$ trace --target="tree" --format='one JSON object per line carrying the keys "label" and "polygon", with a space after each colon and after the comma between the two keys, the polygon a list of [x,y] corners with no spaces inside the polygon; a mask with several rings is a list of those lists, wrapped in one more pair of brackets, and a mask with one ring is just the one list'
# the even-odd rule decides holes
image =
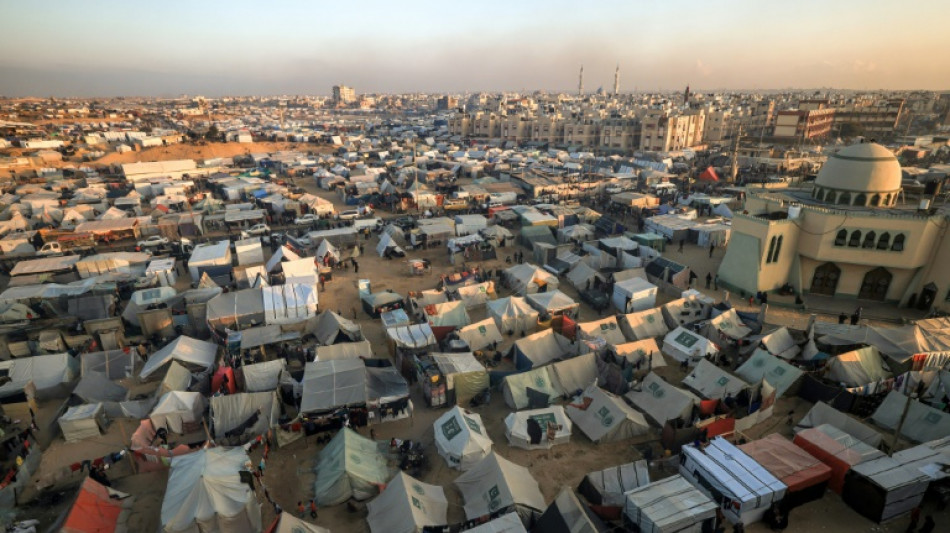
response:
{"label": "tree", "polygon": [[865,135],[865,129],[860,123],[854,122],[847,122],[842,124],[839,130],[839,136],[846,139]]}
{"label": "tree", "polygon": [[220,133],[216,126],[213,123],[205,135],[205,138],[210,141],[219,141]]}

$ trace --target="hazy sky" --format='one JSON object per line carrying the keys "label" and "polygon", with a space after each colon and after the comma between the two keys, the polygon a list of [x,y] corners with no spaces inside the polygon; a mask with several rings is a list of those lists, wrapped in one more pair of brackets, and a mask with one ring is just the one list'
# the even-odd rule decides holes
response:
{"label": "hazy sky", "polygon": [[0,96],[40,96],[329,94],[331,85],[343,82],[361,92],[448,92],[537,89],[576,90],[578,68],[585,65],[585,90],[612,89],[614,66],[621,65],[621,90],[666,90],[691,85],[694,89],[735,88],[756,89],[830,87],[864,89],[950,89],[950,0],[919,0],[908,5],[894,0],[782,0],[472,1],[270,1],[222,0],[90,1],[0,0]]}

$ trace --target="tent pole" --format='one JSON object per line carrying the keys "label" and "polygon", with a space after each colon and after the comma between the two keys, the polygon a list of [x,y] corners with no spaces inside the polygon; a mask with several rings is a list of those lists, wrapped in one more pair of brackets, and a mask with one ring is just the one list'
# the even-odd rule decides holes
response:
{"label": "tent pole", "polygon": [[897,446],[900,433],[906,419],[914,394],[908,394],[901,417],[897,426],[895,429],[891,445],[889,448],[888,456],[892,456]]}

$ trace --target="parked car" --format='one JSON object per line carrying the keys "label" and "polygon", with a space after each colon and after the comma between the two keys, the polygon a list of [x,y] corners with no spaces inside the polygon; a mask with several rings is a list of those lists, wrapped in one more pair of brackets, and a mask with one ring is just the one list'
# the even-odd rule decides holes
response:
{"label": "parked car", "polygon": [[270,229],[267,225],[262,223],[263,224],[257,224],[246,230],[246,234],[253,236],[261,236],[270,233]]}
{"label": "parked car", "polygon": [[143,240],[138,242],[137,245],[142,248],[150,248],[167,245],[170,241],[165,237],[157,235],[153,235]]}
{"label": "parked car", "polygon": [[295,225],[311,225],[316,223],[320,220],[318,216],[312,213],[307,213],[295,219],[294,222]]}
{"label": "parked car", "polygon": [[347,210],[340,212],[336,217],[341,220],[354,220],[360,217],[360,214],[358,210]]}

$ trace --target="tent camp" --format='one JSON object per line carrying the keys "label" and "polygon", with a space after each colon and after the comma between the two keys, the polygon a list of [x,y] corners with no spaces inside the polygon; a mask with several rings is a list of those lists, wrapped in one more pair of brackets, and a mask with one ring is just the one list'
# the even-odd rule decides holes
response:
{"label": "tent camp", "polygon": [[798,382],[803,373],[800,369],[786,362],[763,351],[758,351],[736,369],[735,374],[749,383],[756,383],[764,379],[776,389],[777,396],[781,396]]}
{"label": "tent camp", "polygon": [[538,311],[531,307],[523,297],[507,297],[487,302],[488,314],[495,322],[499,330],[504,334],[508,335],[517,334],[521,335],[534,331],[537,327]]}
{"label": "tent camp", "polygon": [[841,354],[830,359],[825,366],[825,378],[841,384],[846,387],[859,387],[886,379],[891,377],[891,373],[876,347],[868,346]]}
{"label": "tent camp", "polygon": [[512,348],[515,367],[520,371],[526,370],[549,363],[556,360],[568,358],[577,353],[577,346],[565,337],[557,333],[552,329],[547,329],[523,338],[515,342]]}
{"label": "tent camp", "polygon": [[786,438],[776,433],[771,433],[757,440],[750,441],[738,447],[788,487],[784,503],[794,507],[823,497],[831,476],[831,468]]}
{"label": "tent camp", "polygon": [[366,368],[364,362],[359,359],[340,359],[336,360],[310,362],[306,364],[302,384],[302,394],[300,408],[300,413],[323,413],[343,407],[364,405],[368,399],[366,377]]}
{"label": "tent camp", "polygon": [[556,381],[552,366],[543,366],[528,371],[506,375],[502,387],[506,405],[513,409],[536,408],[548,406],[552,399],[559,397],[564,392]]}
{"label": "tent camp", "polygon": [[381,313],[394,309],[402,308],[404,304],[404,300],[402,296],[396,293],[387,291],[377,292],[378,293],[362,294],[360,296],[363,309],[366,313],[375,318],[379,317]]}
{"label": "tent camp", "polygon": [[286,359],[276,359],[270,361],[246,365],[243,365],[240,369],[244,379],[244,389],[248,392],[260,392],[276,390],[279,384],[281,375],[286,372]]}
{"label": "tent camp", "polygon": [[635,386],[625,396],[637,409],[645,414],[649,420],[657,426],[662,428],[668,420],[678,419],[688,424],[691,420],[693,407],[699,405],[700,399],[691,393],[670,384],[651,371],[641,383]]}
{"label": "tent camp", "polygon": [[465,410],[456,406],[437,419],[433,425],[435,437],[435,443],[439,453],[450,467],[465,471],[477,463],[491,452],[492,442],[482,421],[480,415]]}
{"label": "tent camp", "polygon": [[260,291],[264,310],[264,320],[267,325],[274,325],[291,324],[303,321],[315,316],[318,310],[318,292],[315,284],[290,283],[270,286],[250,290]]}
{"label": "tent camp", "polygon": [[577,324],[578,335],[581,340],[593,340],[602,339],[605,344],[616,345],[626,344],[627,340],[622,332],[615,316],[611,316],[600,320],[580,323]]}
{"label": "tent camp", "polygon": [[670,330],[663,316],[663,312],[659,307],[638,312],[626,314],[619,321],[620,327],[626,338],[640,340],[662,336],[667,334]]}
{"label": "tent camp", "polygon": [[587,290],[591,287],[595,285],[595,280],[599,280],[602,283],[606,281],[603,275],[583,261],[578,261],[565,275],[572,286],[579,291]]}
{"label": "tent camp", "polygon": [[497,325],[494,320],[489,317],[483,320],[469,325],[462,328],[457,331],[459,338],[466,342],[469,348],[474,351],[481,350],[489,346],[501,343],[503,339]]}
{"label": "tent camp", "polygon": [[105,432],[108,423],[102,403],[92,403],[70,407],[58,420],[64,439],[68,442],[76,442],[93,437],[97,437]]}
{"label": "tent camp", "polygon": [[696,296],[692,296],[685,298],[681,298],[664,304],[661,308],[668,325],[672,328],[691,324],[698,321],[704,320],[709,318],[711,314],[711,300],[704,300]]}
{"label": "tent camp", "polygon": [[143,379],[147,378],[157,370],[173,360],[192,368],[205,369],[211,368],[214,364],[218,349],[216,344],[196,339],[182,335],[152,354],[144,365],[139,375]]}
{"label": "tent camp", "polygon": [[129,390],[124,387],[106,378],[104,374],[92,372],[81,378],[74,389],[72,394],[87,403],[108,402],[122,402],[128,399]]}
{"label": "tent camp", "polygon": [[910,512],[921,504],[932,478],[913,464],[912,458],[899,454],[892,456],[884,456],[866,461],[852,467],[845,477],[845,482],[841,494],[844,501],[860,514],[878,523],[883,522]]}
{"label": "tent camp", "polygon": [[271,428],[277,425],[281,412],[279,400],[275,391],[267,392],[241,393],[212,396],[210,400],[210,416],[212,427],[212,432],[215,438],[233,445],[243,444],[265,433]]}
{"label": "tent camp", "polygon": [[428,323],[405,326],[391,327],[386,329],[388,335],[395,347],[410,350],[420,350],[437,344],[436,339],[431,327]]}
{"label": "tent camp", "polygon": [[496,297],[494,282],[489,281],[476,284],[459,287],[456,291],[460,300],[464,303],[466,309],[472,309],[485,304]]}
{"label": "tent camp", "polygon": [[172,457],[168,482],[161,510],[161,521],[164,532],[170,533],[204,531],[216,531],[232,533],[255,533],[262,530],[261,511],[253,488],[243,481],[240,473],[249,459],[243,448],[215,447]]}
{"label": "tent camp", "polygon": [[25,401],[24,390],[30,383],[35,387],[37,399],[44,399],[58,397],[64,397],[68,395],[68,386],[79,374],[79,363],[67,353],[61,353],[20,358],[7,361],[0,361],[0,372],[11,379],[0,386],[0,403]]}
{"label": "tent camp", "polygon": [[751,386],[739,378],[734,376],[712,363],[703,358],[682,381],[682,385],[695,392],[704,399],[723,399],[728,395],[737,396],[741,390],[749,388]]}
{"label": "tent camp", "polygon": [[708,356],[714,359],[718,358],[719,349],[712,341],[681,326],[668,333],[664,338],[663,352],[680,362],[686,361],[692,366],[698,363],[698,361]]}
{"label": "tent camp", "polygon": [[314,327],[314,334],[320,344],[327,346],[342,342],[355,342],[363,339],[361,327],[354,321],[347,319],[332,311],[326,310],[319,314],[316,319],[316,323]]}
{"label": "tent camp", "polygon": [[327,346],[317,346],[315,349],[315,361],[326,361],[344,359],[353,359],[362,357],[367,358],[373,358],[373,348],[371,343],[365,339],[358,342],[343,342]]}
{"label": "tent camp", "polygon": [[528,469],[507,460],[493,451],[461,475],[454,482],[463,496],[465,515],[469,520],[498,512],[513,506],[524,522],[530,523],[532,518],[538,514],[546,507],[544,499],[537,482]]}
{"label": "tent camp", "polygon": [[550,366],[555,383],[562,394],[571,396],[584,390],[592,383],[596,382],[598,377],[598,367],[595,353],[589,351],[588,353],[568,359],[554,363]]}
{"label": "tent camp", "polygon": [[593,383],[581,394],[573,399],[571,403],[565,406],[565,412],[577,427],[595,443],[618,441],[645,434],[649,432],[649,425],[643,415],[627,405],[622,399],[599,388]]}
{"label": "tent camp", "polygon": [[748,337],[753,332],[739,317],[734,308],[731,308],[715,316],[708,321],[704,334],[707,338],[714,339],[720,339],[725,337],[734,341]]}
{"label": "tent camp", "polygon": [[163,427],[171,432],[182,434],[200,426],[207,405],[206,400],[199,392],[172,391],[165,394],[161,397],[149,415],[155,429]]}
{"label": "tent camp", "polygon": [[[900,435],[908,440],[919,443],[939,439],[950,434],[950,414],[912,399],[897,391],[891,390],[871,418],[874,423],[883,428],[894,431],[900,426]],[[902,415],[906,410],[906,415],[902,420]]]}
{"label": "tent camp", "polygon": [[535,265],[528,263],[523,263],[510,267],[504,271],[505,278],[512,289],[515,293],[521,296],[546,291],[554,290],[558,288],[558,278],[544,269]]}
{"label": "tent camp", "polygon": [[330,533],[330,530],[307,522],[294,516],[289,512],[278,514],[273,523],[266,531],[266,533]]}
{"label": "tent camp", "polygon": [[338,432],[319,454],[316,469],[316,479],[314,491],[316,503],[321,506],[328,506],[342,503],[352,498],[361,501],[375,496],[378,492],[378,488],[389,481],[391,474],[387,459],[381,444],[360,435],[351,429],[345,428]]}
{"label": "tent camp", "polygon": [[563,487],[558,495],[537,520],[534,530],[555,533],[599,533],[608,531],[606,525],[585,505],[580,502],[572,489],[568,487]]}
{"label": "tent camp", "polygon": [[552,406],[546,408],[515,412],[508,415],[505,419],[505,433],[511,446],[530,450],[541,449],[549,449],[555,445],[569,443],[572,431],[572,424],[561,406]]}
{"label": "tent camp", "polygon": [[633,277],[615,283],[611,297],[611,301],[616,309],[625,314],[648,310],[653,308],[656,304],[656,298],[658,290],[657,286],[643,278],[637,277]]}
{"label": "tent camp", "polygon": [[446,379],[446,400],[451,404],[468,405],[473,398],[489,387],[489,376],[485,368],[471,352],[464,352],[460,353],[430,353],[429,355],[438,367],[440,372]]}
{"label": "tent camp", "polygon": [[624,522],[630,524],[639,531],[654,533],[696,532],[706,530],[705,524],[710,527],[716,516],[717,504],[681,475],[676,475],[634,489],[625,495],[624,512]]}
{"label": "tent camp", "polygon": [[626,493],[650,483],[649,467],[646,460],[642,460],[609,467],[605,469],[588,473],[578,487],[578,492],[582,495],[593,505],[603,508],[611,508],[598,510],[601,515],[606,517],[605,512],[609,514],[611,519],[619,519],[621,510],[624,505]]}
{"label": "tent camp", "polygon": [[626,363],[638,368],[644,368],[649,369],[666,366],[666,362],[662,355],[661,351],[655,340],[651,338],[647,338],[642,340],[625,343],[613,346],[612,351],[618,364],[622,358]]}
{"label": "tent camp", "polygon": [[828,424],[838,429],[873,448],[878,448],[882,441],[882,435],[878,430],[834,408],[823,402],[817,402],[796,425],[794,429],[796,434],[804,430],[814,428],[824,424]]}
{"label": "tent camp", "polygon": [[381,257],[405,257],[405,252],[399,244],[394,236],[385,233],[380,236],[376,249],[377,254]]}
{"label": "tent camp", "polygon": [[60,531],[62,533],[117,532],[128,531],[128,522],[134,498],[128,495],[105,486],[92,479],[87,477],[83,482]]}
{"label": "tent camp", "polygon": [[440,329],[457,329],[469,325],[471,322],[464,303],[460,301],[451,301],[443,303],[424,306],[424,311],[425,319],[436,333]]}
{"label": "tent camp", "polygon": [[829,488],[840,495],[846,474],[854,466],[885,455],[879,450],[874,448],[829,424],[823,424],[818,426],[800,431],[795,436],[792,442],[830,467],[831,473],[828,484]]}
{"label": "tent camp", "polygon": [[719,503],[727,519],[734,523],[740,520],[747,525],[760,520],[773,502],[781,501],[788,489],[785,485],[749,456],[723,438],[714,438],[703,450],[690,446],[683,447],[679,470],[681,475],[690,480],[701,490]]}
{"label": "tent camp", "polygon": [[111,380],[116,380],[131,377],[143,366],[143,362],[136,350],[128,349],[83,353],[79,355],[81,371],[81,375],[85,376],[92,372],[104,375]]}
{"label": "tent camp", "polygon": [[768,352],[772,355],[788,360],[795,358],[801,351],[795,340],[791,335],[786,327],[783,326],[759,338],[759,345],[756,349],[761,349]]}
{"label": "tent camp", "polygon": [[367,520],[371,533],[421,533],[427,526],[441,526],[447,524],[447,515],[448,503],[442,487],[424,483],[400,471],[386,486],[380,495],[367,504]]}
{"label": "tent camp", "polygon": [[528,533],[517,512],[510,512],[483,524],[477,526],[471,529],[465,530],[465,533]]}
{"label": "tent camp", "polygon": [[550,317],[564,314],[570,316],[576,315],[579,304],[567,295],[560,291],[555,289],[549,289],[548,291],[529,294],[526,298],[527,303],[533,308],[537,310],[541,315]]}

